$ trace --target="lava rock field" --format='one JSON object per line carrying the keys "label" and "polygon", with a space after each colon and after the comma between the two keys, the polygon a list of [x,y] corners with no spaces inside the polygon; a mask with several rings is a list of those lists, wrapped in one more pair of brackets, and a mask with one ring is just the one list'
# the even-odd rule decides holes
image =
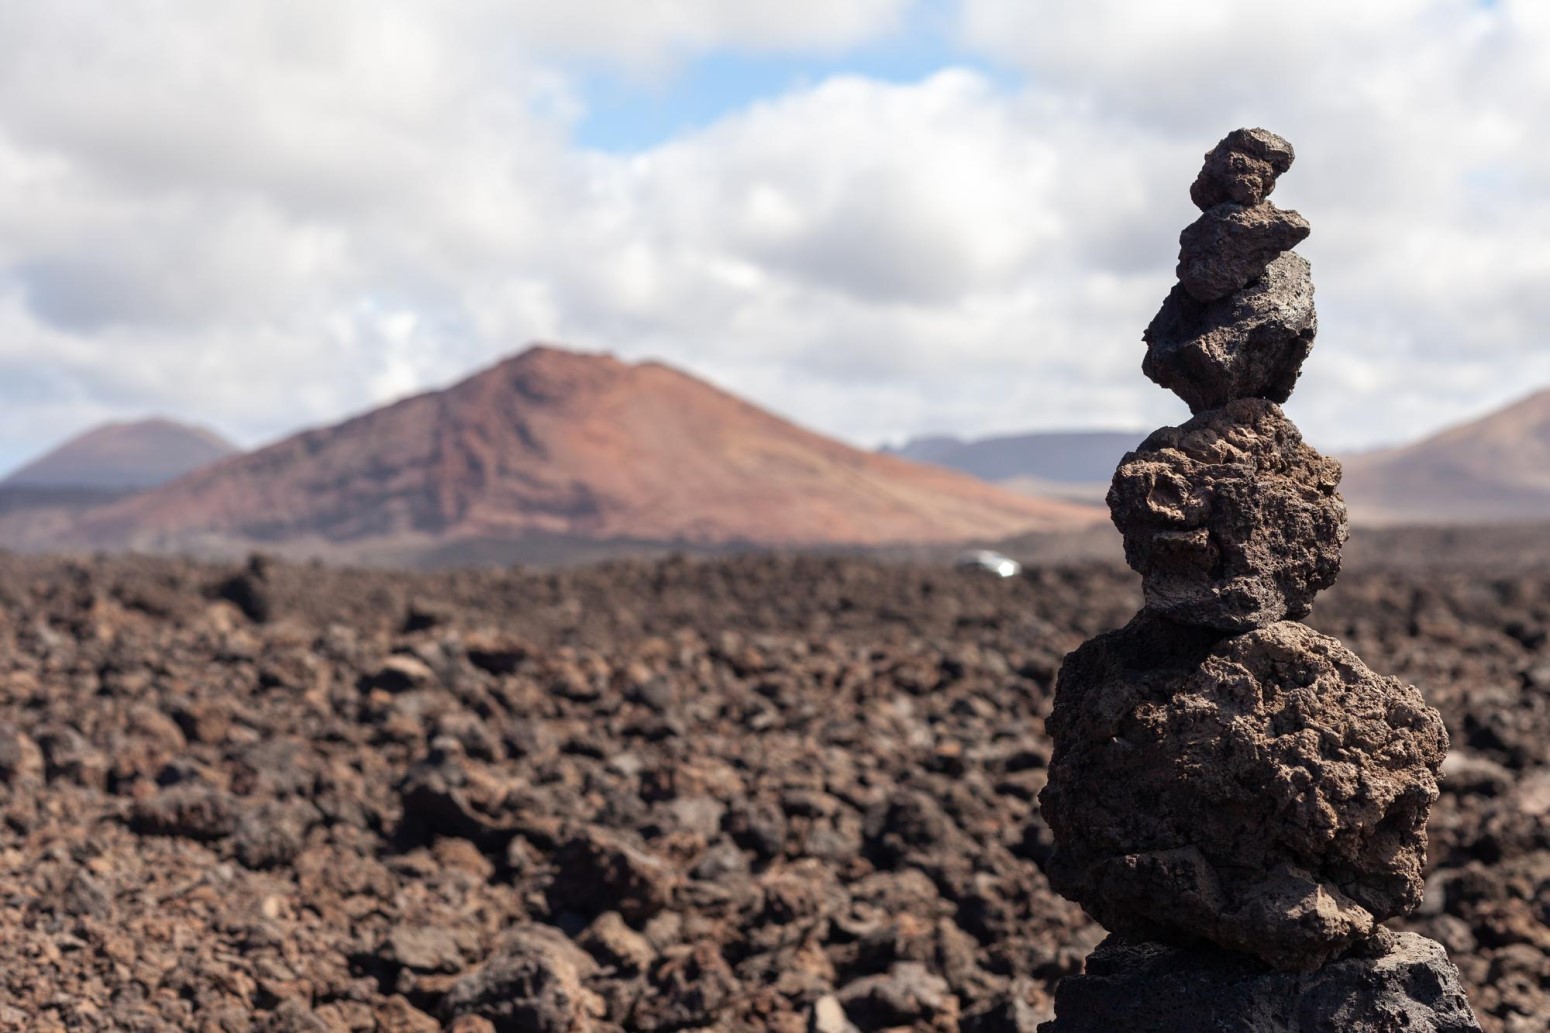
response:
{"label": "lava rock field", "polygon": [[[133,557],[80,560],[0,557],[0,1029],[612,1033],[690,1030],[1027,1032],[1049,1016],[1054,983],[1079,967],[1104,933],[1045,881],[1051,839],[1036,806],[1051,753],[1044,725],[1060,660],[1086,638],[1124,625],[1141,605],[1138,579],[1114,565],[1040,566],[1007,581],[941,567],[806,556],[621,562],[558,572],[476,571],[412,574],[258,562],[242,568]],[[1413,566],[1357,568],[1316,603],[1309,624],[1344,641],[1367,665],[1415,684],[1444,717],[1453,743],[1431,819],[1425,903],[1393,928],[1424,933],[1449,949],[1486,1033],[1550,1032],[1550,571],[1432,570]]]}

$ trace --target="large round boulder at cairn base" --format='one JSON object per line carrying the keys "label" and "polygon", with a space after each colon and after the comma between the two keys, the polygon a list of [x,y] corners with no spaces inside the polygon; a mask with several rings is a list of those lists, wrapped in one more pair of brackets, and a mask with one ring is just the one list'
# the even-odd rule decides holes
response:
{"label": "large round boulder at cairn base", "polygon": [[1377,936],[1356,956],[1335,962],[1310,975],[1268,971],[1243,956],[1221,951],[1184,949],[1156,943],[1129,944],[1111,936],[1090,955],[1084,975],[1064,979],[1057,991],[1057,1009],[1063,1018],[1039,1027],[1041,1033],[1134,1033],[1201,1033],[1206,1030],[1240,1033],[1480,1033],[1454,967],[1440,944],[1411,933]]}
{"label": "large round boulder at cairn base", "polygon": [[1049,726],[1056,745],[1041,803],[1056,843],[1047,871],[1051,884],[1116,934],[1151,940],[1208,940],[1284,970],[1311,971],[1370,936],[1379,921],[1412,911],[1421,899],[1426,816],[1438,793],[1436,775],[1448,747],[1444,725],[1413,686],[1372,672],[1342,644],[1299,623],[1281,622],[1228,639],[1143,613],[1125,628],[1090,641],[1066,658]]}
{"label": "large round boulder at cairn base", "polygon": [[1242,399],[1204,413],[1180,426],[1157,430],[1120,463],[1107,498],[1113,519],[1124,537],[1127,562],[1142,576],[1147,609],[1178,621],[1233,632],[1308,614],[1315,594],[1333,583],[1338,573],[1341,548],[1348,535],[1346,508],[1337,491],[1340,464],[1308,446],[1277,405],[1258,399]]}

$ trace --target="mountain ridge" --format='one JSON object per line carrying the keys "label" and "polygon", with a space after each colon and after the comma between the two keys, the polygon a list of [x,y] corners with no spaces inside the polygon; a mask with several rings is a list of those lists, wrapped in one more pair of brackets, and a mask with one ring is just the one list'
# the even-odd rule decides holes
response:
{"label": "mountain ridge", "polygon": [[[1341,489],[1354,520],[1364,524],[1459,525],[1550,520],[1550,389],[1541,389],[1502,408],[1406,444],[1341,457],[1344,473]],[[1008,489],[1042,497],[1101,504],[1113,470],[1121,456],[1146,436],[1146,432],[1072,432],[1054,431],[969,439],[940,434],[916,438],[889,452],[957,469]]]}
{"label": "mountain ridge", "polygon": [[159,417],[130,421],[116,421],[92,427],[22,465],[0,481],[0,489],[39,489],[136,490],[161,485],[186,473],[239,451],[236,446],[210,428]]}
{"label": "mountain ridge", "polygon": [[1542,389],[1482,417],[1450,427],[1410,444],[1346,457],[1342,492],[1356,517],[1373,523],[1493,523],[1550,518],[1550,389]]}
{"label": "mountain ridge", "polygon": [[446,388],[405,398],[332,426],[312,429],[84,515],[70,535],[73,545],[172,549],[220,540],[268,543],[309,539],[341,545],[544,535],[672,540],[709,545],[743,541],[765,545],[866,545],[993,538],[1029,530],[1084,526],[1103,519],[1092,507],[1022,498],[957,473],[859,450],[809,431],[661,362],[628,363],[539,344]]}
{"label": "mountain ridge", "polygon": [[949,435],[931,435],[913,438],[896,448],[884,448],[887,453],[918,461],[946,466],[994,483],[1020,479],[1042,482],[1074,484],[1107,483],[1122,456],[1144,440],[1149,431],[1139,430],[1068,430],[1038,431],[967,439]]}

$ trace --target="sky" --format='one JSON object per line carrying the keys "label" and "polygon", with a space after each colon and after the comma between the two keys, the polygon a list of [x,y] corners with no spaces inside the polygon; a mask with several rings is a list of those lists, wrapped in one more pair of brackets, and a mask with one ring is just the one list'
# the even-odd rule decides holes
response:
{"label": "sky", "polygon": [[1172,284],[1178,232],[1196,216],[1187,194],[1203,153],[1231,128],[1259,124],[1291,139],[1299,156],[1272,199],[1307,216],[1321,335],[1288,410],[1314,445],[1334,453],[1412,439],[1550,385],[1550,5],[1536,0],[1326,0],[1250,5],[1228,0],[576,0],[282,0],[217,5],[200,0],[56,0],[0,6],[0,471],[98,422],[160,414],[213,426],[248,447],[454,381],[540,340],[677,365],[805,425],[867,447],[938,431],[970,436],[1056,428],[1150,428],[1188,418],[1184,404],[1140,375],[1141,333]]}

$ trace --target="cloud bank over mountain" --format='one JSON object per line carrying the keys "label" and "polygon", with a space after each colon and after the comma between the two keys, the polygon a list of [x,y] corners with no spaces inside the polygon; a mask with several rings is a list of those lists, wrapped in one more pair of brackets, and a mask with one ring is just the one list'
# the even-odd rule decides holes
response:
{"label": "cloud bank over mountain", "polygon": [[[215,424],[247,445],[451,380],[538,337],[684,365],[804,423],[867,445],[934,430],[976,435],[1041,427],[1158,424],[1182,415],[1137,376],[1141,330],[1165,293],[1188,200],[1177,187],[1226,128],[1261,123],[1294,140],[1301,157],[1275,197],[1318,227],[1301,250],[1316,266],[1322,327],[1317,355],[1293,408],[1312,441],[1334,449],[1398,440],[1482,412],[1550,379],[1542,328],[1550,321],[1550,144],[1538,129],[1550,104],[1550,14],[1528,0],[1254,7],[1200,0],[1156,10],[1105,0],[1025,3],[1020,0],[684,3],[299,3],[252,6],[79,0],[0,11],[0,460],[15,460],[90,423],[160,411]],[[643,150],[606,153],[575,142],[589,115],[588,72],[606,67],[671,100],[675,74],[704,55],[844,55],[859,47],[915,46],[937,31],[978,61],[902,82],[843,73],[806,81],[693,121]]]}

